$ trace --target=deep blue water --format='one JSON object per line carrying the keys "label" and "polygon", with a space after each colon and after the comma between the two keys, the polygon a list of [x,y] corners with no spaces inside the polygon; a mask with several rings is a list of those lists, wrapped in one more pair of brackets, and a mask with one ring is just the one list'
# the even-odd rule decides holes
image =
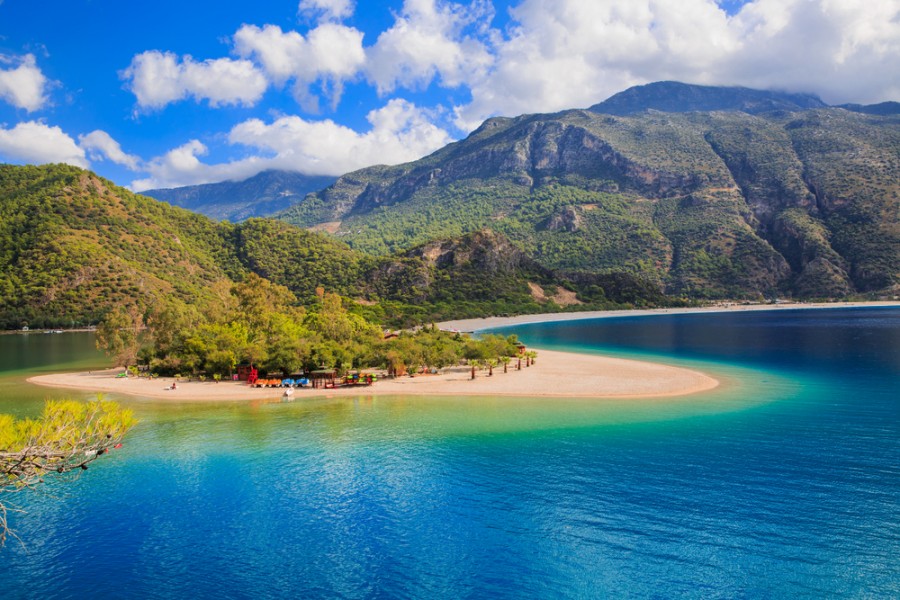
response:
{"label": "deep blue water", "polygon": [[142,420],[119,453],[96,463],[81,479],[15,498],[26,512],[11,519],[25,546],[11,541],[0,554],[0,598],[255,598],[259,597],[348,598],[492,598],[701,597],[705,598],[900,597],[900,309],[844,309],[810,311],[626,318],[515,327],[529,345],[658,358],[712,372],[728,382],[722,389],[692,398],[646,401],[469,398],[321,400],[291,403],[163,406],[147,401],[131,401]]}

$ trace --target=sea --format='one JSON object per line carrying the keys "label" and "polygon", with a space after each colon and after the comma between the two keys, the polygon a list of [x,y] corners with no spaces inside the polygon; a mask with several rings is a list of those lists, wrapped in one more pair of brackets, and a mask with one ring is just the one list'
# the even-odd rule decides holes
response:
{"label": "sea", "polygon": [[[77,477],[48,481],[39,489],[0,496],[17,510],[8,516],[15,534],[0,551],[0,598],[424,598],[900,598],[900,309],[867,307],[608,318],[515,326],[498,331],[517,334],[528,346],[655,361],[702,370],[723,381],[713,392],[665,399],[585,399],[482,397],[371,397],[304,399],[300,391],[289,401],[183,404],[110,396],[134,409],[140,421],[120,448]],[[30,374],[105,366],[88,333],[0,335],[0,413],[36,415],[46,397],[87,397],[86,393],[37,388],[23,382]]]}

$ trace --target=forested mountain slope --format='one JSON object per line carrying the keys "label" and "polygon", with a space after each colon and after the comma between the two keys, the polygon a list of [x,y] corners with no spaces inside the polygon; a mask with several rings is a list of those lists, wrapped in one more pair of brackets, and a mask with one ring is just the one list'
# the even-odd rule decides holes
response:
{"label": "forested mountain slope", "polygon": [[386,255],[439,238],[455,237],[486,228],[508,237],[516,247],[547,269],[596,274],[626,271],[658,283],[670,294],[698,297],[843,297],[852,294],[895,294],[900,276],[900,121],[896,115],[870,115],[837,108],[810,108],[753,113],[741,110],[669,113],[650,110],[624,116],[581,110],[489,120],[467,138],[418,161],[392,167],[378,166],[343,175],[333,186],[307,198],[279,216],[292,224],[324,230],[370,255]]}

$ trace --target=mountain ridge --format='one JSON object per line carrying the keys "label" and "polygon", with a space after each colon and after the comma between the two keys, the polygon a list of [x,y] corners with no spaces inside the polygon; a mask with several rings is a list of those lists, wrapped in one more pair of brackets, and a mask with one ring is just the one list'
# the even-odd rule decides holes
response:
{"label": "mountain ridge", "polygon": [[774,90],[760,90],[737,86],[706,86],[670,81],[661,81],[633,87],[618,93],[600,103],[591,106],[588,110],[599,113],[624,116],[648,110],[656,110],[662,112],[692,112],[737,111],[756,114],[778,110],[794,111],[829,107],[819,97],[812,94],[796,93]]}

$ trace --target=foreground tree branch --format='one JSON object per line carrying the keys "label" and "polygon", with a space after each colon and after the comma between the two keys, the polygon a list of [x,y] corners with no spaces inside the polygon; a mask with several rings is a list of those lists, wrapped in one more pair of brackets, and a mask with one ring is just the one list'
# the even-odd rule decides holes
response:
{"label": "foreground tree branch", "polygon": [[41,416],[36,419],[16,419],[8,415],[0,415],[0,547],[4,544],[9,533],[7,518],[8,508],[2,500],[2,495],[34,488],[44,482],[45,477],[86,470],[91,462],[120,445],[125,434],[136,422],[131,411],[122,409],[117,404],[99,398],[88,403],[69,400],[48,401]]}

